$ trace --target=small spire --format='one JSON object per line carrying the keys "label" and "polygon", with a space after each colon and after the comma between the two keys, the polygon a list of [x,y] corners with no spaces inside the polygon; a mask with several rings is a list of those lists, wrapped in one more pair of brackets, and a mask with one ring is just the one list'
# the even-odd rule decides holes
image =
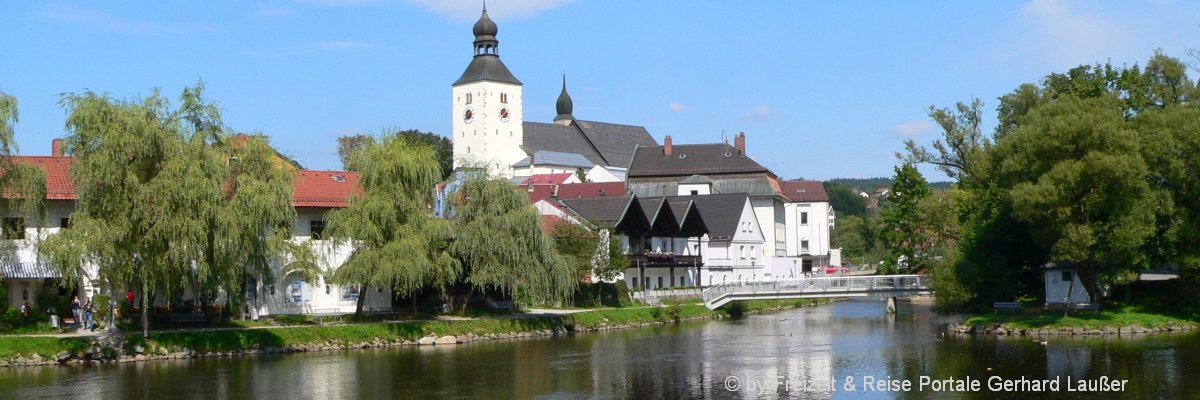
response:
{"label": "small spire", "polygon": [[568,93],[566,87],[566,82],[565,71],[563,74],[563,82],[562,89],[556,103],[556,110],[558,114],[553,121],[558,122],[568,122],[574,119],[572,114],[573,110],[573,102]]}
{"label": "small spire", "polygon": [[486,0],[482,0],[482,8],[483,12],[486,12]]}

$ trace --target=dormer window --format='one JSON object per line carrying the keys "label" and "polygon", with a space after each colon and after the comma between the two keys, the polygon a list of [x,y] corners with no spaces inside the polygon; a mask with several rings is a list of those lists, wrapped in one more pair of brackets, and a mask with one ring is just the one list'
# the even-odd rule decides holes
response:
{"label": "dormer window", "polygon": [[331,177],[334,182],[337,182],[342,183],[346,182],[346,179],[344,175],[332,175]]}

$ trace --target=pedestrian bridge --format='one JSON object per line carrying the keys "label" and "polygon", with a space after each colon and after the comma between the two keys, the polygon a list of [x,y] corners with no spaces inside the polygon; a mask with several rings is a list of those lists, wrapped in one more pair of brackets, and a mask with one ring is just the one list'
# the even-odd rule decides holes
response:
{"label": "pedestrian bridge", "polygon": [[735,301],[769,299],[790,299],[852,297],[877,297],[886,298],[919,295],[932,293],[926,277],[917,275],[874,275],[870,276],[851,276],[815,277],[767,281],[746,281],[726,283],[711,287],[701,292],[706,308],[716,309],[725,304]]}

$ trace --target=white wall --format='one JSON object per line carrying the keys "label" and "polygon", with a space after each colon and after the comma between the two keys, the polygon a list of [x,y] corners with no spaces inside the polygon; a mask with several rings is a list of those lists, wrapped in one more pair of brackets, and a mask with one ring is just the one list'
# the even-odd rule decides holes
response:
{"label": "white wall", "polygon": [[763,249],[763,256],[782,256],[786,254],[786,227],[783,203],[771,196],[750,198],[760,226],[764,227],[763,234],[765,242]]}
{"label": "white wall", "polygon": [[[521,148],[523,141],[523,126],[522,87],[518,85],[486,81],[479,81],[452,87],[452,139],[455,168],[465,165],[488,165],[493,173],[505,177],[510,177],[513,172],[510,166],[527,156]],[[465,112],[469,109],[473,112],[473,119],[469,122],[464,119]],[[501,118],[501,109],[508,109],[509,116],[506,120]],[[500,102],[503,94],[507,99],[507,103]],[[466,102],[470,94],[470,105]]]}
{"label": "white wall", "polygon": [[[813,259],[814,267],[826,264],[831,265],[837,265],[840,261],[840,251],[836,260],[833,259],[830,244],[830,237],[835,221],[833,211],[828,202],[796,202],[784,204],[786,219],[786,255],[790,257],[803,257]],[[808,241],[808,247],[806,251],[802,246],[804,241]],[[807,214],[807,222],[803,224],[804,214]]]}
{"label": "white wall", "polygon": [[711,184],[705,183],[697,183],[695,184],[681,184],[677,185],[677,195],[682,196],[692,195],[691,191],[696,191],[696,195],[707,195],[711,194]]}
{"label": "white wall", "polygon": [[[1088,303],[1090,299],[1086,291],[1078,277],[1072,270],[1064,269],[1049,269],[1044,272],[1046,301],[1049,304],[1080,303]],[[1072,280],[1063,280],[1061,276],[1065,273],[1069,274]],[[1070,297],[1068,300],[1068,289],[1070,292]]]}

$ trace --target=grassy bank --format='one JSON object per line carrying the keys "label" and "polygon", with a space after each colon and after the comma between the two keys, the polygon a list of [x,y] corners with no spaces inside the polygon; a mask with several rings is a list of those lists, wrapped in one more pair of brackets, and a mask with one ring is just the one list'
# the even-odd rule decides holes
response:
{"label": "grassy bank", "polygon": [[[314,345],[358,347],[364,344],[396,344],[413,343],[424,337],[456,336],[480,340],[511,337],[524,334],[547,335],[556,332],[613,329],[681,321],[720,318],[777,309],[807,306],[822,303],[814,300],[789,300],[785,301],[756,301],[733,304],[718,310],[710,310],[699,304],[672,304],[661,307],[617,308],[600,309],[566,315],[544,316],[496,317],[461,320],[427,320],[396,322],[371,322],[316,326],[302,325],[253,329],[197,330],[153,332],[147,340],[135,333],[128,334],[122,345],[121,353],[132,356],[139,349],[149,354],[165,351],[174,352],[184,349],[200,353],[249,351],[253,350],[310,348]],[[91,345],[89,338],[73,338],[0,336],[0,359],[11,360],[18,356],[30,357],[35,353],[46,359],[64,350],[80,355]]]}
{"label": "grassy bank", "polygon": [[1173,326],[1195,326],[1200,320],[1200,315],[1182,312],[1151,310],[1136,306],[1120,306],[1101,310],[1099,313],[1083,312],[1073,312],[1067,317],[1062,310],[1030,310],[1013,313],[1002,311],[984,314],[978,314],[965,319],[962,323],[969,326],[980,325],[1001,325],[1019,329],[1038,329],[1043,328],[1052,329],[1073,328],[1094,329],[1115,328],[1131,326],[1139,326],[1147,328],[1165,328]]}

